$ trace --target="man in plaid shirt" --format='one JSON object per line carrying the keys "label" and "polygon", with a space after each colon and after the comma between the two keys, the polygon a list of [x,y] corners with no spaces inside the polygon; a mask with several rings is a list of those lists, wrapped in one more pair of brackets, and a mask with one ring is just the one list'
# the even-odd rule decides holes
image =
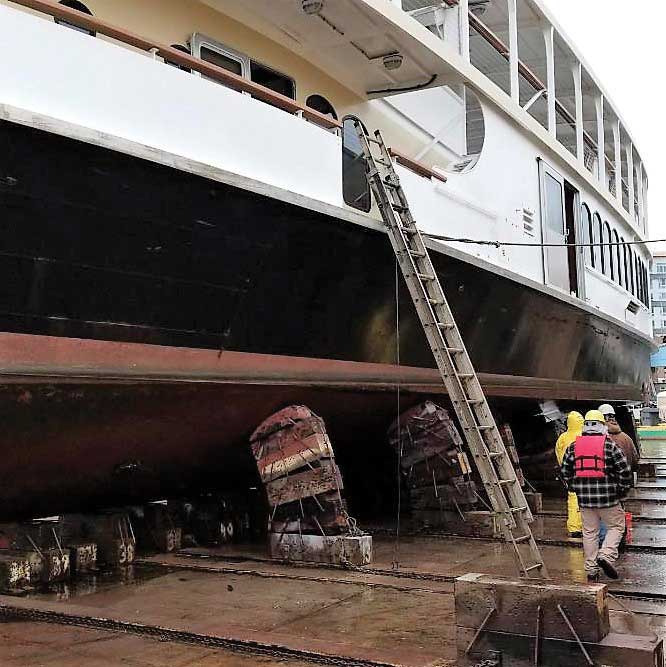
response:
{"label": "man in plaid shirt", "polygon": [[[583,526],[583,543],[585,558],[585,569],[589,580],[594,581],[598,579],[600,567],[611,579],[617,579],[618,575],[614,565],[618,557],[618,548],[625,529],[625,514],[621,502],[629,491],[633,482],[631,469],[623,452],[609,437],[603,414],[596,410],[591,410],[585,416],[583,435],[567,448],[561,464],[562,477],[570,490],[576,493],[581,510]],[[608,531],[601,548],[599,541],[600,520],[607,526]],[[598,457],[590,446],[590,442],[599,444]],[[584,436],[600,436],[606,439],[602,442]]]}

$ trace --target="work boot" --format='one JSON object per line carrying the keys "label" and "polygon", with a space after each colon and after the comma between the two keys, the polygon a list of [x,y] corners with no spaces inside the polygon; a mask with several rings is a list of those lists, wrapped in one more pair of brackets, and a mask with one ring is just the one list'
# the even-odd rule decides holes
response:
{"label": "work boot", "polygon": [[604,559],[600,558],[596,560],[599,566],[610,579],[617,580],[619,577],[618,573],[614,566],[609,562]]}

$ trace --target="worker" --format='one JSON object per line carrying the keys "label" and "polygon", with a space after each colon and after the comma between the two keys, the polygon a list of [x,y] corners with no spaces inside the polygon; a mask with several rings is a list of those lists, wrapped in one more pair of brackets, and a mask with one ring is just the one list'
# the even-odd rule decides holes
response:
{"label": "worker", "polygon": [[620,448],[623,452],[632,471],[637,473],[640,456],[634,442],[630,436],[623,432],[617,421],[615,410],[610,404],[604,404],[599,407],[599,411],[604,415],[608,429],[608,435]]}
{"label": "worker", "polygon": [[[591,410],[585,416],[582,434],[566,449],[561,468],[562,476],[569,489],[576,492],[581,511],[583,530],[584,565],[588,580],[593,581],[598,580],[600,568],[610,579],[618,579],[618,574],[614,565],[618,557],[618,548],[625,529],[625,514],[621,502],[631,488],[632,473],[624,453],[608,436],[608,429],[603,414],[597,410]],[[607,534],[600,548],[598,539],[601,520],[606,524]]]}
{"label": "worker", "polygon": [[[567,417],[567,431],[561,434],[556,442],[555,451],[558,465],[561,466],[565,452],[568,448],[582,432],[584,420],[582,414],[576,411],[571,411]],[[567,496],[567,531],[570,537],[582,537],[582,521],[577,499],[576,494],[569,489]]]}

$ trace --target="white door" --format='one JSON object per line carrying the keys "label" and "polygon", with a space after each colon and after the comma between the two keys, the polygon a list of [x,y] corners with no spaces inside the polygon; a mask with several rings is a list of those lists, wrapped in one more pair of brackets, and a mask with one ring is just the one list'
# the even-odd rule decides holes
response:
{"label": "white door", "polygon": [[541,160],[540,163],[542,228],[544,244],[558,244],[562,247],[549,247],[545,245],[543,250],[545,282],[568,293],[570,289],[570,276],[569,269],[568,248],[563,246],[568,236],[568,231],[566,227],[564,180],[559,174]]}

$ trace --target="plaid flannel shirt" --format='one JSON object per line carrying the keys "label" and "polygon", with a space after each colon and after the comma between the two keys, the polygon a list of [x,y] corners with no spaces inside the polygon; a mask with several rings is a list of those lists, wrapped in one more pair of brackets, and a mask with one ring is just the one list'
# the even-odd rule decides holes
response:
{"label": "plaid flannel shirt", "polygon": [[575,492],[578,498],[579,506],[587,508],[601,508],[615,506],[626,496],[632,485],[632,474],[631,469],[623,452],[610,438],[606,437],[604,452],[605,460],[605,476],[601,478],[575,478],[574,450],[575,442],[568,447],[563,458],[561,468],[562,476],[570,491]]}

